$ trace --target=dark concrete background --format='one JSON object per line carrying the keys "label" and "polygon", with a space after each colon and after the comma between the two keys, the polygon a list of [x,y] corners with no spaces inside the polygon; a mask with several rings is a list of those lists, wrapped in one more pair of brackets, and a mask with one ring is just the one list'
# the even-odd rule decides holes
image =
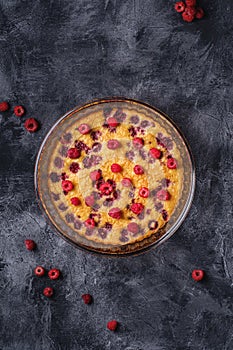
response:
{"label": "dark concrete background", "polygon": [[[174,350],[233,350],[233,286],[232,199],[233,61],[233,0],[200,1],[207,13],[206,19],[189,24],[182,22],[180,15],[173,11],[174,0],[0,0],[0,99],[10,101],[11,105],[22,104],[27,108],[27,116],[37,118],[41,123],[41,130],[35,134],[28,134],[23,127],[23,121],[13,115],[12,111],[0,114],[0,189],[1,232],[0,255],[0,350]],[[152,104],[170,115],[182,130],[189,142],[196,161],[197,178],[195,198],[189,216],[175,235],[162,246],[139,257],[120,259],[110,259],[91,255],[77,250],[59,238],[46,223],[36,203],[33,184],[33,169],[37,152],[44,136],[59,116],[75,106],[96,98],[116,95],[136,98]],[[33,276],[33,268],[39,263],[47,268],[56,267],[62,269],[63,279],[49,284],[55,287],[55,296],[51,301],[40,295],[48,282],[47,278],[38,279]],[[190,274],[193,268],[203,268],[206,272],[206,279],[199,284],[192,281]],[[106,322],[115,317],[121,324],[116,334],[106,330]],[[39,247],[35,252],[25,251],[24,238],[33,238]],[[91,292],[95,302],[90,306],[84,305],[80,297],[83,292]]]}

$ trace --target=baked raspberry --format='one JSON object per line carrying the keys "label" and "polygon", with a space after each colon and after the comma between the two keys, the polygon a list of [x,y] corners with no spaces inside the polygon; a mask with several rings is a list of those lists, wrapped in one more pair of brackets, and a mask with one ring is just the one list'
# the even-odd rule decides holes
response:
{"label": "baked raspberry", "polygon": [[115,331],[117,329],[118,323],[116,320],[112,320],[107,323],[107,328],[111,331]]}
{"label": "baked raspberry", "polygon": [[165,201],[170,199],[170,197],[171,197],[169,192],[167,190],[161,189],[162,190],[158,191],[156,195],[157,199],[162,200],[160,201]]}
{"label": "baked raspberry", "polygon": [[36,247],[36,243],[32,240],[28,239],[24,241],[26,248],[26,249],[31,251],[35,249]]}
{"label": "baked raspberry", "polygon": [[123,178],[121,182],[124,187],[131,187],[132,186],[132,182],[131,179],[127,178]]}
{"label": "baked raspberry", "polygon": [[30,132],[34,132],[38,130],[39,126],[39,124],[37,120],[33,118],[29,118],[25,121],[24,125],[25,129]]}
{"label": "baked raspberry", "polygon": [[177,12],[180,13],[184,11],[185,9],[185,5],[183,1],[178,1],[180,2],[176,2],[174,7]]}
{"label": "baked raspberry", "polygon": [[14,114],[19,117],[23,116],[25,112],[25,111],[24,107],[19,105],[20,106],[15,106],[14,109]]}
{"label": "baked raspberry", "polygon": [[0,103],[0,112],[4,112],[8,110],[9,109],[9,105],[8,102],[4,101]]}
{"label": "baked raspberry", "polygon": [[89,195],[91,196],[87,196],[85,199],[85,204],[90,207],[92,207],[94,205],[95,201],[95,199],[93,195]]}
{"label": "baked raspberry", "polygon": [[115,139],[112,139],[107,142],[107,147],[112,150],[114,150],[120,147],[120,143],[119,141]]}
{"label": "baked raspberry", "polygon": [[89,175],[92,181],[96,181],[100,179],[102,175],[102,174],[101,170],[95,170],[91,172],[90,175]]}
{"label": "baked raspberry", "polygon": [[133,203],[130,207],[131,211],[137,215],[140,215],[144,209],[144,205],[140,203]]}
{"label": "baked raspberry", "polygon": [[80,157],[81,153],[79,149],[75,148],[70,148],[67,153],[67,157],[69,157],[71,159],[75,159]]}
{"label": "baked raspberry", "polygon": [[114,117],[109,117],[107,120],[107,124],[111,127],[116,127],[120,124],[119,123]]}
{"label": "baked raspberry", "polygon": [[197,7],[195,17],[198,19],[200,19],[204,17],[204,11],[201,7]]}
{"label": "baked raspberry", "polygon": [[88,218],[84,223],[87,228],[93,228],[97,225],[96,224],[93,218]]}
{"label": "baked raspberry", "polygon": [[196,0],[185,0],[186,6],[189,7],[195,7],[196,5]]}
{"label": "baked raspberry", "polygon": [[80,199],[78,197],[74,197],[70,199],[72,205],[77,206],[79,206],[81,203]]}
{"label": "baked raspberry", "polygon": [[63,191],[67,192],[71,191],[74,187],[72,182],[68,180],[63,180],[62,183],[62,187]]}
{"label": "baked raspberry", "polygon": [[122,216],[122,211],[118,208],[112,208],[108,213],[109,216],[115,219],[120,219]]}
{"label": "baked raspberry", "polygon": [[59,278],[60,274],[60,270],[55,268],[53,269],[52,269],[48,272],[48,276],[51,280],[55,280]]}
{"label": "baked raspberry", "polygon": [[122,167],[118,164],[115,163],[111,165],[111,171],[114,173],[118,173],[122,171]]}
{"label": "baked raspberry", "polygon": [[134,173],[137,175],[141,175],[144,174],[144,170],[142,166],[138,165],[135,165],[134,169]]}
{"label": "baked raspberry", "polygon": [[43,276],[45,273],[45,269],[41,266],[37,266],[34,270],[35,275],[39,277]]}
{"label": "baked raspberry", "polygon": [[89,294],[84,294],[83,293],[82,298],[85,304],[91,304],[92,302],[92,296]]}
{"label": "baked raspberry", "polygon": [[186,7],[184,12],[182,13],[182,17],[184,21],[188,22],[192,22],[194,20],[196,12],[195,8],[191,7]]}
{"label": "baked raspberry", "polygon": [[69,168],[72,173],[77,173],[79,171],[80,167],[78,163],[73,162],[73,164],[72,162]]}
{"label": "baked raspberry", "polygon": [[175,159],[173,158],[168,158],[167,161],[167,167],[170,169],[176,169],[177,167],[177,163]]}
{"label": "baked raspberry", "polygon": [[79,132],[82,134],[88,134],[90,132],[91,128],[90,129],[89,125],[85,124],[81,124],[78,128]]}
{"label": "baked raspberry", "polygon": [[129,223],[127,226],[127,230],[135,234],[137,234],[139,231],[139,226],[135,223],[131,222],[133,223]]}
{"label": "baked raspberry", "polygon": [[54,293],[54,291],[52,287],[48,287],[44,288],[43,292],[44,296],[48,297],[52,297],[52,296]]}
{"label": "baked raspberry", "polygon": [[134,137],[133,142],[133,146],[138,149],[142,148],[144,145],[144,140],[142,138],[138,137]]}
{"label": "baked raspberry", "polygon": [[113,189],[112,185],[110,183],[106,182],[104,182],[104,183],[100,185],[99,189],[102,194],[105,195],[110,195],[112,193]]}
{"label": "baked raspberry", "polygon": [[160,159],[162,155],[162,153],[159,149],[155,148],[151,148],[149,152],[150,155],[155,159]]}
{"label": "baked raspberry", "polygon": [[192,278],[196,281],[201,281],[204,277],[204,271],[200,269],[198,269],[200,270],[196,269],[192,271]]}
{"label": "baked raspberry", "polygon": [[148,198],[149,194],[149,189],[145,187],[141,187],[143,188],[140,188],[139,193],[139,195],[143,198]]}

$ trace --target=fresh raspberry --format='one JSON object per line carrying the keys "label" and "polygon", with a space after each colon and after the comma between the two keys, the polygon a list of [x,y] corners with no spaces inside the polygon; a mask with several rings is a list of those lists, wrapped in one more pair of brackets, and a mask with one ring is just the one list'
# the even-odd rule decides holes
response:
{"label": "fresh raspberry", "polygon": [[111,165],[111,171],[114,173],[118,173],[122,171],[122,167],[118,164],[115,163]]}
{"label": "fresh raspberry", "polygon": [[37,266],[34,270],[35,275],[39,277],[43,276],[45,273],[45,269],[41,266]]}
{"label": "fresh raspberry", "polygon": [[102,194],[105,195],[110,195],[112,193],[113,189],[112,185],[110,183],[106,182],[104,182],[104,183],[100,185],[99,189]]}
{"label": "fresh raspberry", "polygon": [[143,139],[139,137],[135,137],[133,140],[133,146],[138,149],[142,148],[144,145],[144,141]]}
{"label": "fresh raspberry", "polygon": [[48,297],[52,297],[52,296],[54,293],[54,291],[52,287],[48,287],[44,288],[43,292],[44,296]]}
{"label": "fresh raspberry", "polygon": [[69,159],[74,159],[79,158],[81,154],[80,150],[79,150],[76,148],[70,148],[67,153],[67,157],[71,158]]}
{"label": "fresh raspberry", "polygon": [[162,155],[162,153],[159,149],[155,148],[151,148],[149,152],[152,157],[156,159],[160,159]]}
{"label": "fresh raspberry", "polygon": [[145,187],[141,187],[143,188],[140,188],[139,193],[139,195],[143,198],[148,198],[149,194],[149,189]]}
{"label": "fresh raspberry", "polygon": [[127,178],[123,178],[121,182],[124,187],[131,187],[132,186],[132,182],[131,179]]}
{"label": "fresh raspberry", "polygon": [[115,331],[118,325],[118,322],[116,320],[112,320],[107,323],[107,328],[111,331]]}
{"label": "fresh raspberry", "polygon": [[91,172],[90,175],[89,175],[92,181],[96,181],[100,179],[102,175],[102,174],[101,170],[95,170]]}
{"label": "fresh raspberry", "polygon": [[185,0],[186,6],[189,7],[195,7],[196,5],[196,0]]}
{"label": "fresh raspberry", "polygon": [[139,231],[139,226],[135,223],[131,222],[133,223],[129,223],[127,226],[127,230],[135,234],[137,234]]}
{"label": "fresh raspberry", "polygon": [[62,187],[63,191],[69,192],[70,191],[74,188],[73,183],[71,181],[67,180],[63,180],[62,183]]}
{"label": "fresh raspberry", "polygon": [[25,121],[24,125],[25,129],[30,132],[34,132],[38,130],[39,126],[39,124],[37,120],[33,118],[29,118]]}
{"label": "fresh raspberry", "polygon": [[192,278],[196,281],[201,281],[204,277],[204,272],[205,271],[196,269],[192,271]]}
{"label": "fresh raspberry", "polygon": [[168,158],[167,161],[167,167],[170,169],[176,169],[177,167],[177,163],[175,159],[173,158]]}
{"label": "fresh raspberry", "polygon": [[89,294],[84,294],[83,293],[82,298],[85,304],[91,304],[92,302],[92,296]]}
{"label": "fresh raspberry", "polygon": [[19,106],[14,107],[14,114],[19,117],[23,116],[25,112],[25,111],[24,107],[19,105]]}
{"label": "fresh raspberry", "polygon": [[95,199],[93,195],[89,195],[91,196],[87,196],[85,199],[85,204],[90,207],[92,207],[94,205],[95,201]]}
{"label": "fresh raspberry", "polygon": [[48,272],[48,276],[51,280],[55,280],[59,278],[60,274],[60,270],[55,268],[53,269],[52,269]]}
{"label": "fresh raspberry", "polygon": [[122,215],[122,211],[118,208],[112,208],[108,213],[109,216],[115,219],[121,219]]}
{"label": "fresh raspberry", "polygon": [[182,13],[182,17],[184,21],[188,22],[192,22],[194,20],[196,12],[195,8],[191,7],[186,7],[184,12]]}
{"label": "fresh raspberry", "polygon": [[81,124],[78,128],[79,132],[82,134],[88,134],[90,132],[91,128],[90,129],[89,125],[85,124]]}
{"label": "fresh raspberry", "polygon": [[200,7],[197,7],[195,16],[198,20],[199,19],[203,18],[204,14],[204,10]]}
{"label": "fresh raspberry", "polygon": [[164,201],[171,199],[169,198],[171,197],[169,192],[163,189],[159,191],[158,191],[156,195],[156,196],[159,200]]}
{"label": "fresh raspberry", "polygon": [[144,174],[144,170],[142,166],[138,165],[135,165],[134,169],[134,173],[137,175],[141,175]]}
{"label": "fresh raspberry", "polygon": [[31,251],[35,249],[36,247],[36,243],[32,240],[28,239],[24,241],[26,248],[26,249]]}
{"label": "fresh raspberry", "polygon": [[79,206],[81,203],[80,199],[78,197],[74,197],[70,199],[72,205],[77,206]]}
{"label": "fresh raspberry", "polygon": [[107,142],[107,147],[112,150],[114,150],[120,147],[120,143],[119,141],[115,139],[112,139]]}
{"label": "fresh raspberry", "polygon": [[107,124],[111,127],[116,127],[120,124],[119,123],[114,117],[109,117],[107,120]]}
{"label": "fresh raspberry", "polygon": [[174,7],[177,12],[180,13],[184,11],[185,9],[185,5],[183,1],[178,1],[180,2],[176,2]]}
{"label": "fresh raspberry", "polygon": [[130,208],[132,212],[136,214],[137,215],[139,215],[144,209],[144,205],[140,203],[133,203]]}
{"label": "fresh raspberry", "polygon": [[0,103],[0,112],[4,112],[8,110],[9,109],[9,105],[8,102],[4,101]]}
{"label": "fresh raspberry", "polygon": [[97,225],[96,224],[93,218],[88,218],[84,223],[87,228],[93,228]]}

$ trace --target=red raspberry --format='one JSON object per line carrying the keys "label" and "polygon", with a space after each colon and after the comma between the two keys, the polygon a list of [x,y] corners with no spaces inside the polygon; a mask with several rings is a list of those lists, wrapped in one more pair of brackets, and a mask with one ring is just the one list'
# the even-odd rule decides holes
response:
{"label": "red raspberry", "polygon": [[72,205],[77,206],[79,206],[81,203],[80,199],[78,197],[74,197],[70,199]]}
{"label": "red raspberry", "polygon": [[118,208],[112,208],[108,213],[109,216],[115,219],[121,219],[122,215],[122,211]]}
{"label": "red raspberry", "polygon": [[130,208],[132,212],[136,214],[137,215],[139,215],[144,209],[144,205],[140,203],[133,203]]}
{"label": "red raspberry", "polygon": [[83,293],[82,298],[85,304],[91,304],[92,302],[92,296],[89,294],[84,294]]}
{"label": "red raspberry", "polygon": [[132,186],[132,182],[131,179],[127,178],[123,178],[122,181],[121,180],[123,186],[126,187],[131,187]]}
{"label": "red raspberry", "polygon": [[149,194],[149,189],[145,187],[141,187],[143,188],[140,188],[139,193],[139,195],[143,198],[148,198]]}
{"label": "red raspberry", "polygon": [[107,328],[111,331],[115,331],[118,325],[118,322],[116,320],[112,320],[107,323]]}
{"label": "red raspberry", "polygon": [[87,196],[85,199],[85,204],[90,207],[93,206],[94,202],[95,204],[95,199],[93,195],[89,195],[91,196]]}
{"label": "red raspberry", "polygon": [[19,117],[23,116],[25,112],[25,110],[23,106],[18,106],[14,107],[14,114]]}
{"label": "red raspberry", "polygon": [[100,185],[99,189],[103,195],[110,195],[112,193],[113,189],[112,185],[110,183],[106,182],[104,182],[104,183]]}
{"label": "red raspberry", "polygon": [[89,125],[85,124],[81,124],[78,128],[79,132],[82,134],[86,134],[90,132],[91,128],[90,129]]}
{"label": "red raspberry", "polygon": [[107,142],[107,147],[110,149],[114,150],[120,147],[120,142],[118,140],[112,139]]}
{"label": "red raspberry", "polygon": [[189,7],[195,7],[196,5],[196,0],[185,0],[186,6]]}
{"label": "red raspberry", "polygon": [[144,174],[144,170],[142,166],[138,165],[135,165],[134,169],[134,173],[137,175],[141,175]]}
{"label": "red raspberry", "polygon": [[45,269],[41,266],[37,266],[34,270],[35,275],[37,275],[39,277],[43,276],[45,273]]}
{"label": "red raspberry", "polygon": [[48,276],[51,280],[55,280],[59,278],[60,274],[60,270],[55,268],[53,269],[52,269],[48,272]]}
{"label": "red raspberry", "polygon": [[30,132],[34,132],[38,130],[39,126],[39,124],[37,120],[33,118],[29,118],[25,121],[24,125],[25,129]]}
{"label": "red raspberry", "polygon": [[199,19],[203,18],[204,14],[204,10],[200,7],[197,7],[196,12],[195,18],[196,17],[198,19]]}
{"label": "red raspberry", "polygon": [[33,240],[27,239],[26,241],[25,239],[25,243],[24,241],[27,250],[31,250],[30,251],[35,249],[36,248],[36,244]]}
{"label": "red raspberry", "polygon": [[192,271],[192,278],[196,281],[201,281],[204,277],[204,271],[202,270],[196,270],[198,269]]}
{"label": "red raspberry", "polygon": [[133,223],[129,223],[127,226],[127,230],[135,234],[137,234],[139,231],[139,226],[135,223],[131,222]]}
{"label": "red raspberry", "polygon": [[184,21],[188,22],[192,22],[194,20],[196,12],[195,8],[191,7],[186,7],[185,11],[182,13],[182,17]]}
{"label": "red raspberry", "polygon": [[96,224],[93,218],[88,218],[84,223],[86,227],[90,228],[94,228]]}
{"label": "red raspberry", "polygon": [[180,2],[176,2],[174,7],[177,12],[180,13],[184,11],[185,9],[185,5],[183,1],[178,1]]}
{"label": "red raspberry", "polygon": [[79,150],[76,148],[70,148],[67,153],[67,157],[71,158],[69,159],[74,159],[79,158],[81,154],[80,150]]}
{"label": "red raspberry", "polygon": [[69,168],[72,173],[77,173],[79,171],[80,167],[78,163],[73,162],[72,164],[71,162],[70,168]]}
{"label": "red raspberry", "polygon": [[139,137],[135,137],[133,140],[133,146],[138,149],[142,148],[144,145],[144,141],[143,139]]}
{"label": "red raspberry", "polygon": [[52,296],[54,293],[54,291],[52,287],[48,287],[44,288],[43,292],[44,296],[48,297],[52,297]]}
{"label": "red raspberry", "polygon": [[122,167],[118,164],[115,163],[111,165],[111,171],[114,173],[118,173],[122,171]]}
{"label": "red raspberry", "polygon": [[177,163],[175,159],[173,158],[168,158],[167,161],[167,167],[170,169],[176,169],[177,167]]}
{"label": "red raspberry", "polygon": [[159,200],[164,201],[171,199],[169,198],[171,197],[169,192],[163,189],[159,191],[158,191],[156,195],[156,196]]}
{"label": "red raspberry", "polygon": [[162,153],[159,149],[155,148],[151,148],[149,152],[152,157],[156,159],[160,159],[162,155]]}
{"label": "red raspberry", "polygon": [[8,110],[9,109],[9,105],[8,102],[4,101],[0,103],[0,112],[4,112]]}
{"label": "red raspberry", "polygon": [[71,181],[67,180],[63,180],[62,183],[62,187],[63,191],[69,192],[70,191],[74,188],[73,183]]}
{"label": "red raspberry", "polygon": [[117,127],[119,124],[117,120],[113,117],[109,117],[107,120],[107,124],[111,127]]}
{"label": "red raspberry", "polygon": [[101,172],[101,170],[95,170],[90,173],[90,177],[92,181],[96,181],[100,179],[102,175]]}

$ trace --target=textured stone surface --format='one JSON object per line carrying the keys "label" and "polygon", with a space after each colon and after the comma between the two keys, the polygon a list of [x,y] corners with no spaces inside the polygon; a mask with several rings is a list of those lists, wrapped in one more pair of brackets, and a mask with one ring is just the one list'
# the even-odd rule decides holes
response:
{"label": "textured stone surface", "polygon": [[[23,120],[12,115],[12,111],[0,114],[0,212],[1,216],[0,269],[0,350],[171,350],[233,350],[233,297],[232,187],[233,71],[233,43],[232,0],[199,0],[209,15],[203,20],[189,24],[182,22],[180,16],[173,11],[173,0],[40,0],[32,1],[0,0],[0,99],[10,101],[12,106],[22,103],[27,109],[27,115],[38,119],[43,126],[37,134],[28,134],[23,127]],[[36,203],[33,184],[33,169],[36,155],[44,136],[59,116],[75,106],[95,98],[118,95],[140,99],[150,103],[169,114],[181,129],[190,143],[196,162],[197,177],[195,198],[188,217],[176,234],[164,245],[141,256],[122,259],[108,259],[78,251],[58,237],[47,225]],[[33,268],[38,264],[62,269],[63,279],[50,283],[56,290],[54,300],[45,300],[40,293],[48,283],[46,278],[38,279],[33,276]],[[207,277],[202,283],[193,283],[189,273],[196,267],[205,269]],[[121,324],[117,333],[106,331],[106,322],[115,317]],[[36,252],[25,251],[23,241],[29,237],[39,243]],[[88,291],[94,296],[94,303],[89,306],[83,304],[80,295]]]}

